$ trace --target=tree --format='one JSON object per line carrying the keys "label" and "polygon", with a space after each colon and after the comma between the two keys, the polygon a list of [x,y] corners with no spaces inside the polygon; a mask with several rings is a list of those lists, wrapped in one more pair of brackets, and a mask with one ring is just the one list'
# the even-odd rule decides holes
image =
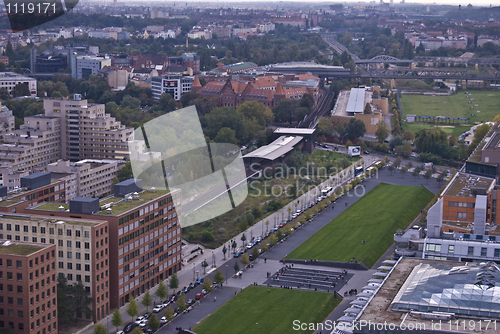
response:
{"label": "tree", "polygon": [[279,241],[280,240],[284,237],[283,233],[281,229],[278,229],[277,233],[276,231],[276,237]]}
{"label": "tree", "polygon": [[364,123],[362,120],[351,118],[345,130],[347,139],[352,140],[363,136],[366,132],[366,128]]}
{"label": "tree", "polygon": [[213,286],[212,282],[209,277],[207,277],[204,280],[203,284],[202,282],[202,289],[205,289],[207,292],[211,292],[213,290]]}
{"label": "tree", "polygon": [[99,323],[98,324],[94,326],[94,333],[97,334],[107,334],[107,330],[105,326],[103,324]]}
{"label": "tree", "polygon": [[266,252],[268,249],[267,243],[265,242],[261,242],[260,244],[261,250],[262,252]]}
{"label": "tree", "polygon": [[333,133],[334,131],[333,123],[332,122],[330,117],[321,117],[318,121],[318,126],[317,124],[318,131],[318,135],[322,135],[327,136]]}
{"label": "tree", "polygon": [[306,93],[304,94],[303,94],[302,98],[300,101],[300,107],[304,107],[308,109],[309,112],[314,105],[314,99],[312,95],[307,93]]}
{"label": "tree", "polygon": [[449,138],[448,140],[449,144],[449,146],[453,147],[454,146],[458,143],[458,139],[456,135],[452,134]]}
{"label": "tree", "polygon": [[243,244],[243,247],[245,245],[246,237],[244,232],[241,237],[241,240]]}
{"label": "tree", "polygon": [[236,274],[240,269],[240,268],[237,262],[236,261],[233,267],[233,268]]}
{"label": "tree", "polygon": [[404,179],[404,176],[407,172],[408,171],[408,167],[406,166],[402,166],[402,169],[401,167],[400,171],[403,176]]}
{"label": "tree", "polygon": [[254,261],[259,255],[259,252],[257,248],[258,247],[254,247],[251,254],[253,258]]}
{"label": "tree", "polygon": [[364,110],[364,114],[372,114],[372,109],[369,103],[366,103]]}
{"label": "tree", "polygon": [[447,141],[447,136],[445,132],[439,128],[431,128],[429,129],[422,129],[418,131],[415,135],[415,139],[414,143],[418,152],[424,152],[433,153],[436,145],[446,143]]}
{"label": "tree", "polygon": [[118,327],[122,325],[123,323],[123,319],[120,313],[119,309],[115,308],[117,309],[114,309],[112,317],[112,325],[116,327],[116,331],[118,332]]}
{"label": "tree", "polygon": [[432,175],[432,171],[430,168],[429,171],[428,169],[424,175],[424,178],[428,180]]}
{"label": "tree", "polygon": [[247,254],[244,254],[240,260],[241,263],[245,266],[247,266],[249,263],[250,262],[249,257]]}
{"label": "tree", "polygon": [[162,93],[158,101],[160,109],[164,111],[165,112],[170,112],[176,109],[176,102],[172,96],[168,93]]}
{"label": "tree", "polygon": [[137,315],[138,315],[139,311],[139,309],[137,301],[136,302],[135,298],[131,298],[128,305],[126,309],[127,314],[134,320]]}
{"label": "tree", "polygon": [[226,255],[227,249],[226,245],[224,244],[222,251],[223,251],[224,259],[225,260],[226,259]]}
{"label": "tree", "polygon": [[390,133],[389,129],[387,127],[386,123],[383,121],[378,124],[375,134],[377,138],[380,143],[384,142],[384,140],[386,140]]}
{"label": "tree", "polygon": [[149,308],[153,303],[152,296],[150,294],[149,288],[145,293],[142,299],[141,304],[147,308],[147,313]]}
{"label": "tree", "polygon": [[201,264],[201,266],[202,266],[204,270],[204,273],[205,275],[206,267],[210,266],[209,265],[205,259]]}
{"label": "tree", "polygon": [[174,309],[173,311],[172,307],[168,306],[163,312],[163,314],[165,317],[169,322],[173,320],[174,316]]}
{"label": "tree", "polygon": [[3,87],[1,87],[0,90],[0,100],[6,100],[10,99],[10,94],[8,92],[7,88]]}
{"label": "tree", "polygon": [[61,328],[66,325],[70,325],[72,323],[73,315],[72,308],[73,310],[72,300],[69,296],[69,288],[67,284],[67,280],[63,273],[58,273],[57,293],[58,313],[58,317],[59,327]]}
{"label": "tree", "polygon": [[31,94],[31,93],[27,84],[23,83],[20,83],[16,84],[12,92],[13,96],[15,97],[30,96]]}
{"label": "tree", "polygon": [[158,330],[160,328],[161,324],[156,315],[156,314],[153,313],[148,319],[148,325],[150,329],[154,332]]}
{"label": "tree", "polygon": [[391,173],[392,176],[392,173],[395,169],[395,167],[392,163],[388,168],[388,169]]}
{"label": "tree", "polygon": [[273,246],[277,243],[277,238],[275,234],[271,234],[268,239],[270,245]]}
{"label": "tree", "polygon": [[236,108],[237,112],[241,114],[245,119],[256,123],[263,129],[265,126],[273,121],[274,116],[270,108],[267,107],[263,104],[256,101],[247,101]]}
{"label": "tree", "polygon": [[409,142],[405,142],[403,146],[403,153],[406,158],[409,158],[412,152],[412,148],[410,143]]}
{"label": "tree", "polygon": [[169,287],[174,290],[174,295],[176,290],[179,286],[179,281],[176,273],[175,273],[171,276],[170,280]]}
{"label": "tree", "polygon": [[415,136],[415,134],[410,130],[406,130],[403,134],[403,139],[407,141],[411,141],[414,140]]}
{"label": "tree", "polygon": [[216,136],[213,139],[214,142],[221,143],[228,143],[237,145],[238,143],[236,137],[236,132],[233,130],[227,127],[223,127],[218,131]]}
{"label": "tree", "polygon": [[69,295],[72,300],[73,308],[73,313],[75,317],[75,324],[79,323],[78,322],[78,316],[83,313],[90,313],[91,311],[88,305],[92,302],[92,298],[90,296],[90,291],[86,291],[85,287],[81,281],[80,281],[70,287],[69,288]]}
{"label": "tree", "polygon": [[159,297],[161,301],[162,300],[166,300],[165,299],[168,295],[168,287],[164,283],[161,279],[155,293],[155,295]]}
{"label": "tree", "polygon": [[143,334],[142,329],[141,331],[140,327],[136,327],[131,333],[132,334]]}
{"label": "tree", "polygon": [[222,273],[219,269],[217,269],[215,274],[214,277],[214,282],[217,284],[222,284],[224,282],[225,278]]}
{"label": "tree", "polygon": [[183,294],[177,299],[176,304],[180,312],[183,312],[187,307],[186,299],[184,294]]}

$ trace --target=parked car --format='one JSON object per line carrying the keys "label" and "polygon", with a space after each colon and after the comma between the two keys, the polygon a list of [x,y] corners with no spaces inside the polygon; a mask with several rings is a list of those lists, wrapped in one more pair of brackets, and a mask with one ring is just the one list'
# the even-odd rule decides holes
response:
{"label": "parked car", "polygon": [[203,296],[203,294],[202,293],[198,293],[195,295],[195,299],[198,300],[200,300]]}
{"label": "parked car", "polygon": [[189,284],[189,288],[191,289],[195,288],[196,284],[193,282]]}
{"label": "parked car", "polygon": [[164,307],[162,308],[165,308],[169,306],[171,302],[168,300],[166,300],[164,301],[162,306]]}
{"label": "parked car", "polygon": [[137,325],[136,326],[135,322],[131,322],[133,323],[130,323],[125,326],[123,331],[126,333],[130,333]]}
{"label": "parked car", "polygon": [[166,317],[164,316],[160,319],[160,323],[162,324],[166,324],[168,321]]}
{"label": "parked car", "polygon": [[181,290],[180,290],[177,292],[177,296],[179,296],[183,294],[184,294],[184,292],[182,288]]}
{"label": "parked car", "polygon": [[195,302],[196,301],[192,299],[188,299],[186,303],[188,304],[186,305],[193,305]]}
{"label": "parked car", "polygon": [[153,312],[155,313],[159,313],[163,308],[163,304],[161,305],[157,305],[153,308]]}
{"label": "parked car", "polygon": [[145,318],[146,320],[150,318],[148,317],[150,317],[152,313],[148,312],[149,313],[146,313],[142,316],[144,316],[144,320]]}
{"label": "parked car", "polygon": [[169,298],[170,302],[175,302],[177,300],[178,296],[175,294],[173,294],[170,298],[170,300]]}
{"label": "parked car", "polygon": [[199,277],[199,279],[198,277],[195,283],[198,284],[202,284],[204,282],[204,278],[203,277]]}
{"label": "parked car", "polygon": [[139,316],[134,322],[134,323],[136,326],[140,324],[143,320],[145,320],[144,316]]}
{"label": "parked car", "polygon": [[241,252],[239,251],[238,251],[234,253],[234,257],[237,258],[241,256]]}
{"label": "parked car", "polygon": [[201,293],[204,297],[208,292],[204,289],[202,289],[201,292]]}
{"label": "parked car", "polygon": [[119,331],[115,334],[124,334],[124,331]]}

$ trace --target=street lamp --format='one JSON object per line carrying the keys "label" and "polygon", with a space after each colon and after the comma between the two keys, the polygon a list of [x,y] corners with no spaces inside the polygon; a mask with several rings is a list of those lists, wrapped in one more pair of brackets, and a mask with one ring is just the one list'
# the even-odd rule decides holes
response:
{"label": "street lamp", "polygon": [[215,269],[216,265],[216,260],[214,252],[212,251],[213,266]]}
{"label": "street lamp", "polygon": [[225,265],[226,269],[226,283],[227,285],[228,276],[227,271],[228,273],[228,265]]}
{"label": "street lamp", "polygon": [[193,280],[194,282],[196,278],[195,277],[195,263],[193,263]]}

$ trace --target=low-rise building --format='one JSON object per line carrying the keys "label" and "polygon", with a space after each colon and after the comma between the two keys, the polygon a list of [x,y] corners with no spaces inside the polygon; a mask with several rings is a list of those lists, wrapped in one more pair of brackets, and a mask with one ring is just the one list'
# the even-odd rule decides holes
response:
{"label": "low-rise building", "polygon": [[151,87],[153,99],[154,98],[158,100],[163,93],[171,94],[173,98],[177,101],[179,101],[183,94],[191,91],[191,87],[195,78],[191,76],[182,76],[182,74],[174,73],[170,73],[160,77],[155,77],[151,78]]}
{"label": "low-rise building", "polygon": [[[0,321],[1,328],[11,327],[14,332],[35,334],[42,333],[58,333],[57,292],[56,245],[34,242],[28,242],[5,240],[0,240]],[[9,223],[2,219],[0,223],[0,235]]]}
{"label": "low-rise building", "polygon": [[14,87],[18,84],[23,84],[27,85],[31,95],[29,96],[36,97],[37,95],[37,82],[35,78],[29,77],[18,73],[12,72],[0,72],[0,88],[5,88],[10,95],[13,96],[13,91]]}

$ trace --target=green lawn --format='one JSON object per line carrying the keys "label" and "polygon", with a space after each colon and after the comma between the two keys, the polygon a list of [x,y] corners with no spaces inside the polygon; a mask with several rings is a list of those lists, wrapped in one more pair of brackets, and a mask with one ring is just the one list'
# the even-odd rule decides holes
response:
{"label": "green lawn", "polygon": [[313,333],[313,330],[303,331],[294,331],[293,321],[298,320],[302,323],[321,323],[342,300],[333,293],[298,290],[293,290],[255,286],[249,286],[209,316],[192,330],[199,334],[205,334],[236,333],[240,334],[297,333]]}
{"label": "green lawn", "polygon": [[[372,267],[393,242],[393,235],[399,229],[405,229],[434,196],[430,191],[423,187],[390,185],[385,183],[381,183],[361,198],[353,205],[329,223],[289,254],[286,258],[293,259],[314,259],[330,261],[350,261],[354,256],[356,261],[364,263],[367,267]],[[361,240],[365,240],[365,245],[361,245]]]}
{"label": "green lawn", "polygon": [[[472,127],[470,126],[459,125],[455,125],[451,127],[440,127],[448,136],[450,135],[454,135],[458,137],[461,134],[467,131]],[[403,123],[403,131],[410,130],[415,133],[422,129],[427,128],[432,128],[436,126],[436,124],[414,123]]]}
{"label": "green lawn", "polygon": [[[442,116],[456,118],[470,118],[473,125],[476,122],[491,121],[496,115],[500,114],[498,106],[500,103],[500,92],[490,91],[479,91],[471,90],[469,92],[474,100],[469,105],[467,95],[462,91],[452,96],[435,96],[413,95],[401,95],[401,101],[403,112],[403,121],[407,114],[413,114],[421,116]],[[469,109],[472,105],[475,109]],[[470,115],[475,113],[475,117]],[[478,104],[477,108],[474,104]],[[480,113],[476,112],[480,109]]]}

